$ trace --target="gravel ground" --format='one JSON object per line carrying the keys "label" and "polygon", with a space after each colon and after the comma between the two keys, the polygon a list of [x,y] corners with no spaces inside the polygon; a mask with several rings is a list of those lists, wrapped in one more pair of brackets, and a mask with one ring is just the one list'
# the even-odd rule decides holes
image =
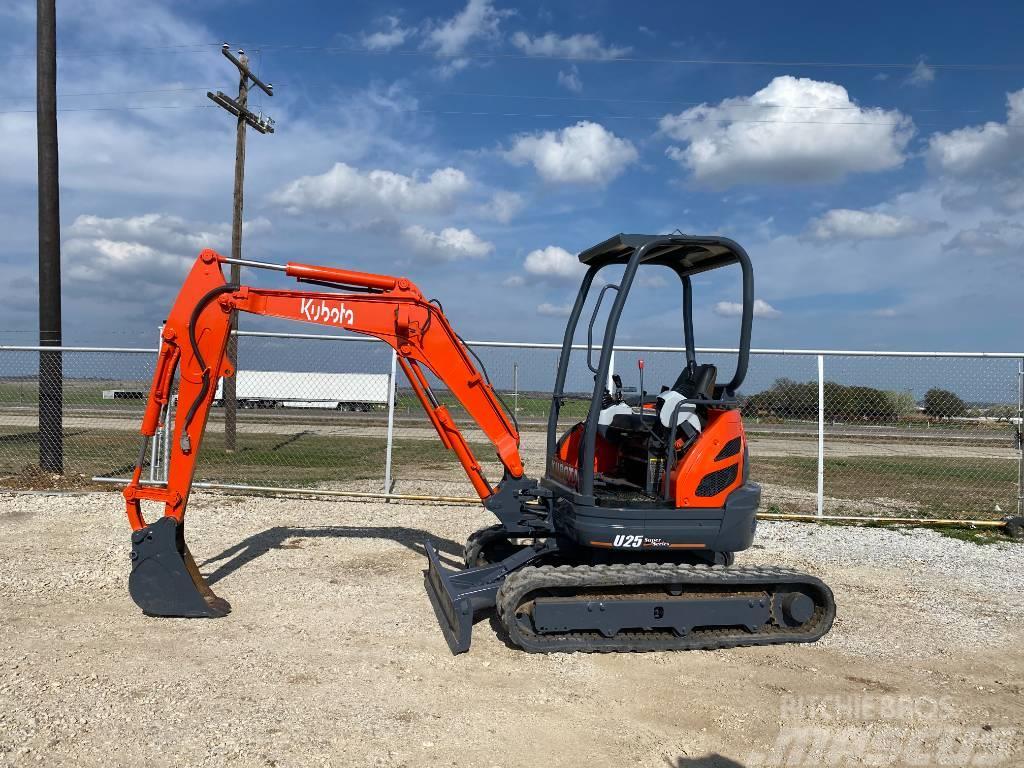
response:
{"label": "gravel ground", "polygon": [[[477,624],[470,654],[450,656],[422,588],[422,541],[432,539],[453,562],[467,533],[491,520],[476,507],[247,497],[196,492],[190,510],[188,541],[214,588],[235,606],[229,618],[213,621],[144,618],[126,595],[128,530],[118,495],[100,493],[76,495],[6,494],[0,502],[0,765],[189,765],[572,766],[748,766],[795,764],[970,764],[971,753],[996,765],[1024,764],[1024,661],[1019,620],[1024,548],[1017,543],[975,544],[928,532],[766,523],[740,563],[774,563],[803,569],[824,578],[836,593],[840,613],[832,633],[814,646],[634,655],[528,655],[506,646],[486,618]],[[463,486],[433,483],[431,492],[463,494]],[[818,740],[794,758],[792,751],[811,735]]]}

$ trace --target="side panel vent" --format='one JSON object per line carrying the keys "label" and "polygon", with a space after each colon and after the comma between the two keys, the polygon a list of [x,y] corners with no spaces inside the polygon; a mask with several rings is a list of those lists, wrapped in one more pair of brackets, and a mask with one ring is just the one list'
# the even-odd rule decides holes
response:
{"label": "side panel vent", "polygon": [[720,493],[734,483],[737,477],[738,467],[738,462],[728,467],[711,472],[704,476],[696,490],[696,496],[701,497],[712,497]]}
{"label": "side panel vent", "polygon": [[715,461],[720,461],[739,454],[741,447],[741,437],[735,437],[726,443],[715,458]]}

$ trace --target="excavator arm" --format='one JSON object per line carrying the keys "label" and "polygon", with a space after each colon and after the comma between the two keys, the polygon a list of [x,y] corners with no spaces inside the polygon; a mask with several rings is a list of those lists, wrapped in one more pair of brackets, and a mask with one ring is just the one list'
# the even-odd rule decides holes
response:
{"label": "excavator arm", "polygon": [[[508,478],[523,478],[518,431],[490,384],[473,363],[468,349],[450,325],[440,307],[426,300],[416,286],[404,278],[301,264],[271,265],[247,261],[246,265],[277,270],[304,283],[336,289],[332,292],[264,289],[227,283],[221,267],[230,260],[211,250],[203,250],[190,270],[165,324],[153,380],[141,427],[143,438],[139,459],[124,493],[133,534],[131,594],[145,612],[158,615],[199,616],[222,615],[231,608],[207,586],[184,542],[183,525],[196,463],[219,378],[234,375],[234,363],[225,356],[234,311],[306,322],[376,337],[394,347],[400,365],[445,447],[454,452],[482,501],[496,493],[447,408],[436,399],[423,370],[439,378],[493,444]],[[166,486],[142,485],[141,474],[147,443],[168,416],[176,371],[178,387]],[[163,503],[163,518],[149,525],[143,516],[142,501]]]}

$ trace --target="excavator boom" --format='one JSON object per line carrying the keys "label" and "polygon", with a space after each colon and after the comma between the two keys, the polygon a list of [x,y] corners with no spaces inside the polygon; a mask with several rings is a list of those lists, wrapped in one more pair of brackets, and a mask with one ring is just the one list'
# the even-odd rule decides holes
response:
{"label": "excavator boom", "polygon": [[[407,279],[303,264],[270,265],[247,261],[246,265],[274,269],[301,281],[337,291],[272,290],[227,283],[221,267],[230,260],[211,250],[203,250],[190,270],[165,324],[152,385],[142,423],[143,445],[130,482],[123,492],[133,533],[131,595],[145,612],[158,615],[223,615],[230,607],[206,586],[184,541],[183,526],[197,459],[219,378],[234,375],[234,363],[225,356],[234,311],[305,322],[377,337],[395,349],[400,365],[445,447],[454,452],[482,501],[496,493],[447,408],[432,393],[424,369],[442,381],[492,443],[508,477],[518,479],[524,475],[517,428],[459,336],[452,329],[440,307],[426,300],[418,288]],[[179,381],[166,486],[142,485],[141,472],[147,441],[167,418],[176,371]],[[163,503],[163,518],[149,525],[142,514],[142,501]]]}

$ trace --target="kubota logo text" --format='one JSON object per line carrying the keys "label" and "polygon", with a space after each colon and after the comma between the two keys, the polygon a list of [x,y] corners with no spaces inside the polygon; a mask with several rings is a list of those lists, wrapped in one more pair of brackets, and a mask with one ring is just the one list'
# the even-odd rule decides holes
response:
{"label": "kubota logo text", "polygon": [[350,309],[346,309],[344,303],[338,302],[332,306],[326,300],[300,299],[300,312],[304,318],[311,322],[332,323],[339,325],[352,325],[354,321],[354,312]]}

